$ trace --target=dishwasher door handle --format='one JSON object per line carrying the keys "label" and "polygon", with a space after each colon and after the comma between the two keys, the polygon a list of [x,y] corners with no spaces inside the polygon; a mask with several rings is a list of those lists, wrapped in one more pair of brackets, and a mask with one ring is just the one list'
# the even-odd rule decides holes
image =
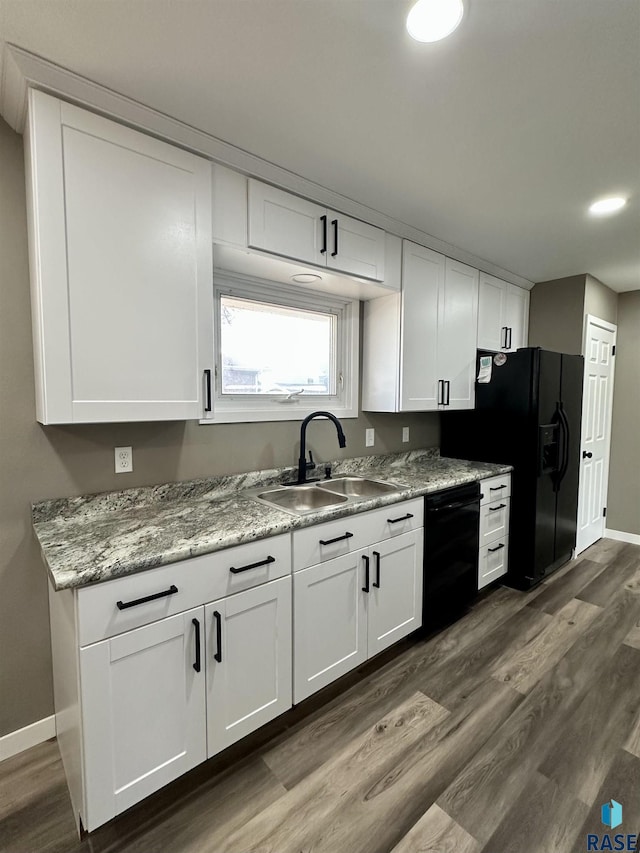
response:
{"label": "dishwasher door handle", "polygon": [[438,507],[432,507],[434,508],[427,507],[427,512],[440,512],[446,510],[453,510],[461,508],[475,504],[479,504],[479,496],[467,501],[454,503]]}

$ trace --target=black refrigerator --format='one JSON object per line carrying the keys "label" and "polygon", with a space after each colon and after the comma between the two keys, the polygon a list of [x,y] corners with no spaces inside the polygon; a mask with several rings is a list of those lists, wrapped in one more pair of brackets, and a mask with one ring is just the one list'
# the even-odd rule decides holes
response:
{"label": "black refrigerator", "polygon": [[547,575],[570,559],[576,540],[580,439],[584,360],[582,356],[557,353],[534,348],[524,348],[508,355],[478,350],[475,410],[443,413],[441,421],[441,454],[445,456],[513,465],[510,516],[509,567],[506,583],[519,589],[531,589]]}

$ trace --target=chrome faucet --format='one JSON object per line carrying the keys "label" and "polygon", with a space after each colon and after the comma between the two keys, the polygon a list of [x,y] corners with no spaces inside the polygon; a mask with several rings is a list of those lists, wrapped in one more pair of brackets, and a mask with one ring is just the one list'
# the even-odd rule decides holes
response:
{"label": "chrome faucet", "polygon": [[306,461],[306,430],[309,423],[316,418],[326,418],[332,421],[336,428],[340,448],[346,447],[346,439],[340,421],[332,413],[324,411],[316,411],[307,416],[302,422],[301,426],[300,441],[300,454],[298,468],[298,475],[297,484],[299,485],[308,482],[306,475],[308,470],[314,469],[315,465],[312,454],[309,452],[310,462]]}

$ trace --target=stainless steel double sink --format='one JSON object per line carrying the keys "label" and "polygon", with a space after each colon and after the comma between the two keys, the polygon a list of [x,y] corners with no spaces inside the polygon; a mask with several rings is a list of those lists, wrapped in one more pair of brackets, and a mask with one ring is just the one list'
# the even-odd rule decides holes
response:
{"label": "stainless steel double sink", "polygon": [[400,493],[409,487],[351,475],[300,485],[290,485],[256,488],[245,491],[247,496],[290,513],[298,515],[339,506],[368,498],[391,493]]}

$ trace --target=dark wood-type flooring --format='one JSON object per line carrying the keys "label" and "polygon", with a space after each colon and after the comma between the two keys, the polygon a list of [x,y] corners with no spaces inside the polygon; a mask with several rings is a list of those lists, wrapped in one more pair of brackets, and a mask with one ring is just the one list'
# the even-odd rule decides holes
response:
{"label": "dark wood-type flooring", "polygon": [[80,841],[77,836],[55,739],[0,764],[0,851],[9,853],[304,853],[583,853],[588,832],[601,833],[600,805],[613,798],[624,805],[624,823],[616,832],[640,832],[640,547],[602,540],[530,594],[500,587],[481,597],[466,616],[435,637],[410,639],[221,755],[210,761]]}

